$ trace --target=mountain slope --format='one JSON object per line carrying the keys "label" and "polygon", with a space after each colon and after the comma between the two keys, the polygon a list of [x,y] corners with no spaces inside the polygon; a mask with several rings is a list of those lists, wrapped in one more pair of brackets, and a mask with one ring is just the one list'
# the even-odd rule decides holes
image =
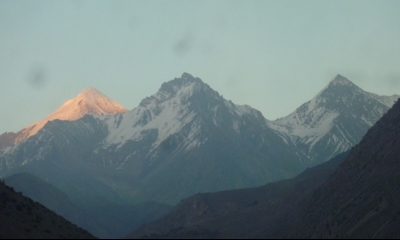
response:
{"label": "mountain slope", "polygon": [[[81,203],[96,201],[97,197],[90,197],[89,193],[111,202],[125,203],[134,199],[136,203],[154,201],[169,204],[176,204],[183,198],[199,192],[215,191],[260,186],[266,183],[292,177],[299,173],[307,167],[323,162],[330,157],[346,150],[355,144],[367,130],[373,122],[380,118],[396,96],[384,97],[365,92],[346,79],[339,75],[311,101],[305,104],[289,116],[272,122],[265,119],[260,112],[248,106],[237,105],[225,99],[200,79],[185,73],[180,77],[163,84],[157,93],[142,100],[139,106],[128,112],[96,119],[88,117],[81,118],[76,121],[51,121],[40,131],[22,144],[0,151],[0,176],[8,176],[23,171],[27,171],[51,183],[69,195],[72,201]],[[77,100],[71,101],[71,109],[87,109],[76,107],[82,97],[78,96]],[[55,115],[64,111],[71,115],[68,107],[61,111],[57,111]],[[95,102],[86,97],[88,102]]]}
{"label": "mountain slope", "polygon": [[95,238],[84,230],[72,224],[63,218],[57,215],[40,204],[31,200],[16,192],[11,188],[0,182],[0,237],[4,239],[13,239],[17,238],[24,239],[52,239],[56,238],[85,239]]}
{"label": "mountain slope", "polygon": [[4,180],[5,183],[12,188],[35,201],[40,203],[49,209],[73,223],[87,230],[91,231],[91,233],[96,235],[97,231],[92,231],[97,226],[90,226],[93,225],[93,219],[91,224],[89,220],[88,214],[83,211],[70,201],[67,195],[61,191],[50,184],[45,182],[39,178],[30,174],[26,173],[21,173],[9,177]]}
{"label": "mountain slope", "polygon": [[[268,182],[276,181],[294,176],[329,153],[323,152],[313,158],[313,162],[309,160],[310,154],[306,145],[317,139],[311,151],[324,150],[323,146],[314,147],[323,143],[320,139],[335,139],[330,127],[328,133],[318,140],[315,136],[309,136],[310,142],[292,134],[300,126],[313,130],[323,122],[308,115],[307,110],[324,119],[328,116],[336,116],[328,125],[336,126],[339,130],[357,134],[369,124],[356,111],[367,113],[382,113],[387,107],[385,98],[366,93],[341,78],[335,80],[315,98],[313,104],[304,105],[307,111],[303,109],[305,117],[302,121],[284,125],[266,120],[260,112],[248,106],[240,106],[226,100],[200,79],[185,73],[181,77],[164,83],[157,93],[143,100],[138,107],[128,112],[102,117],[87,115],[74,121],[53,120],[48,122],[33,136],[11,147],[0,151],[0,176],[5,177],[18,173],[27,172],[39,177],[63,191],[74,204],[94,212],[100,209],[107,209],[128,204],[140,204],[144,202],[153,202],[172,205],[189,196],[198,193],[260,186]],[[325,147],[340,148],[340,141],[325,141]],[[105,218],[104,222],[112,224],[113,220]],[[371,108],[365,107],[367,102],[371,103]],[[349,92],[340,98],[341,94],[345,91]]]}
{"label": "mountain slope", "polygon": [[[293,146],[287,144],[267,126],[261,113],[247,106],[239,106],[227,101],[199,79],[184,73],[182,77],[163,84],[158,93],[142,101],[138,107],[129,112],[100,118],[87,115],[75,121],[54,120],[47,123],[38,133],[23,141],[0,152],[0,176],[5,177],[24,172],[35,175],[64,192],[72,202],[92,215],[96,216],[104,230],[113,229],[115,234],[126,234],[132,231],[134,227],[158,217],[170,208],[164,204],[175,204],[185,197],[198,192],[222,190],[261,185],[267,182],[292,176],[304,168]],[[137,224],[128,223],[127,219]]]}
{"label": "mountain slope", "polygon": [[69,200],[68,196],[57,188],[35,176],[28,173],[21,173],[9,177],[4,180],[6,184],[24,195],[41,204],[80,227],[86,229],[95,236],[102,238],[120,238],[126,235],[143,224],[148,222],[166,213],[170,208],[169,206],[148,202],[135,205],[120,205],[113,203],[107,203],[102,206],[88,206],[80,207]]}
{"label": "mountain slope", "polygon": [[[102,171],[102,164],[93,164],[93,149],[99,145],[99,139],[103,139],[107,134],[107,127],[101,120],[88,115],[76,121],[66,121],[56,120],[49,122],[35,135],[26,140],[7,149],[0,153],[0,173],[3,178],[9,176],[19,173],[26,172],[30,173],[57,187],[67,194],[73,202],[83,204],[87,201],[98,201],[106,200],[120,202],[119,198],[115,192],[97,179],[93,175],[87,173]],[[87,192],[91,194],[83,194]]]}
{"label": "mountain slope", "polygon": [[372,127],[357,145],[353,148],[345,159],[341,157],[307,170],[295,178],[265,185],[259,188],[195,195],[181,202],[173,211],[162,218],[135,231],[130,237],[137,238],[263,238],[400,238],[400,206],[398,202],[400,195],[399,183],[400,159],[400,100]]}
{"label": "mountain slope", "polygon": [[303,156],[293,146],[286,143],[266,125],[265,119],[260,112],[248,106],[240,106],[226,100],[199,79],[185,73],[181,77],[164,84],[156,94],[143,100],[138,107],[127,113],[114,118],[109,118],[108,124],[110,133],[103,142],[103,147],[97,151],[103,154],[105,162],[116,167],[121,172],[129,171],[140,178],[143,185],[135,197],[169,203],[176,203],[182,198],[194,193],[206,191],[214,191],[262,185],[263,183],[289,177],[301,171],[305,167],[301,164]]}
{"label": "mountain slope", "polygon": [[[67,195],[59,190],[53,186],[43,181],[39,178],[27,173],[20,173],[22,174],[17,174],[4,179],[5,184],[13,188],[17,191],[21,193],[35,201],[39,202],[43,205],[51,210],[56,212],[71,221],[77,213],[79,211],[73,203],[69,200]],[[58,212],[59,208],[62,212]],[[68,217],[65,216],[68,215]]]}
{"label": "mountain slope", "polygon": [[73,121],[51,121],[35,135],[20,144],[0,152],[0,175],[7,176],[23,171],[31,173],[45,180],[67,193],[73,202],[93,201],[96,199],[85,199],[89,193],[99,196],[108,201],[122,203],[135,199],[136,203],[151,201],[175,205],[181,199],[197,192],[225,190],[246,187],[259,186],[268,182],[290,177],[304,169],[304,156],[268,127],[262,114],[248,106],[240,106],[226,100],[199,79],[185,73],[182,77],[163,84],[156,94],[143,100],[137,108],[125,113],[98,119],[89,116]]}
{"label": "mountain slope", "polygon": [[[292,233],[297,236],[317,238],[336,237],[367,238],[400,238],[400,206],[398,202],[400,195],[400,179],[399,175],[400,167],[400,100],[372,127],[328,182],[314,193],[302,214],[302,220],[297,221],[299,228]],[[301,226],[309,226],[311,231],[304,231]]]}
{"label": "mountain slope", "polygon": [[256,233],[263,229],[273,229],[280,225],[280,221],[286,217],[286,214],[296,211],[297,205],[305,199],[307,195],[323,184],[336,169],[348,154],[348,152],[339,155],[335,158],[321,165],[308,169],[294,178],[268,184],[262,187],[209,193],[197,194],[181,201],[172,211],[163,217],[138,229],[128,236],[128,238],[169,238],[176,239],[186,238],[190,239],[215,238],[248,238],[252,233]]}
{"label": "mountain slope", "polygon": [[18,134],[16,133],[10,132],[6,132],[0,135],[0,150],[12,146],[14,144],[15,140],[18,136]]}
{"label": "mountain slope", "polygon": [[308,165],[311,166],[321,163],[346,150],[358,143],[366,132],[372,126],[381,118],[400,96],[399,95],[387,96],[381,96],[371,93],[366,92],[341,75],[337,75],[326,87],[311,100],[301,106],[289,115],[271,122],[268,122],[269,126],[273,128],[283,136],[293,143],[309,157]]}
{"label": "mountain slope", "polygon": [[36,134],[39,130],[43,128],[47,122],[55,120],[64,120],[73,121],[79,119],[88,114],[101,116],[114,115],[128,111],[118,103],[108,98],[107,96],[93,88],[87,88],[77,96],[77,97],[66,102],[54,112],[42,120],[34,123],[28,126],[16,134],[19,135],[15,138],[14,143],[17,143],[26,139]]}

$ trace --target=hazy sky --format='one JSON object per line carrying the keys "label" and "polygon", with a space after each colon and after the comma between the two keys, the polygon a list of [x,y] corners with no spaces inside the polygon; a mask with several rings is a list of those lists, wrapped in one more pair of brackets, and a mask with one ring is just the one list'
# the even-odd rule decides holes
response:
{"label": "hazy sky", "polygon": [[32,1],[0,0],[0,133],[7,131],[17,131],[30,124],[45,117],[69,99],[73,98],[89,86],[96,88],[129,109],[136,107],[142,99],[157,92],[162,83],[171,80],[185,72],[200,78],[227,99],[237,104],[247,104],[261,111],[267,119],[273,120],[288,114],[318,93],[338,72],[365,90],[383,95],[400,94],[400,1],[349,1],[266,1],[204,1],[174,1],[170,0],[144,1]]}

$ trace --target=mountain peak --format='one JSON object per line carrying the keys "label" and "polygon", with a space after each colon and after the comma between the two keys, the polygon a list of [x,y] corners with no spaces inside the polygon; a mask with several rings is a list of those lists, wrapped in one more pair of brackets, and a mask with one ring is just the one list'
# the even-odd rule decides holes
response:
{"label": "mountain peak", "polygon": [[[311,160],[325,158],[324,161],[329,159],[339,153],[345,151],[358,142],[359,139],[365,134],[366,130],[370,127],[394,104],[395,96],[382,96],[370,93],[365,91],[346,78],[338,74],[335,78],[330,81],[328,85],[313,98],[302,105],[286,117],[275,120],[271,126],[278,130],[283,132],[293,139],[308,147],[307,151],[314,154],[309,156]],[[338,146],[334,149],[321,148],[321,142],[329,141],[328,145],[334,143]]]}
{"label": "mountain peak", "polygon": [[191,74],[184,72],[181,77],[183,79],[189,79],[194,78]]}
{"label": "mountain peak", "polygon": [[39,130],[43,128],[45,124],[49,121],[58,120],[65,120],[72,121],[77,120],[88,114],[93,115],[103,116],[110,115],[115,115],[119,113],[123,113],[129,111],[118,103],[112,100],[105,95],[94,88],[91,87],[84,90],[75,98],[71,99],[66,102],[54,112],[42,120],[32,124],[21,131],[20,134],[15,141],[15,144],[30,137],[36,134]]}
{"label": "mountain peak", "polygon": [[85,89],[77,96],[88,96],[101,94],[98,90],[92,87],[89,87]]}
{"label": "mountain peak", "polygon": [[123,106],[107,97],[107,96],[96,89],[92,87],[84,89],[76,98],[70,100],[65,103],[55,112],[49,116],[54,119],[67,120],[75,120],[80,118],[87,114],[106,115],[113,115],[128,111]]}
{"label": "mountain peak", "polygon": [[179,84],[186,83],[202,83],[204,84],[202,80],[199,78],[195,77],[188,73],[184,72],[181,77],[182,78],[176,78],[173,80],[169,82],[172,83],[181,83]]}
{"label": "mountain peak", "polygon": [[102,115],[113,115],[122,112],[126,112],[127,110],[119,104],[107,97],[107,96],[96,89],[92,87],[88,88],[84,89],[76,98],[71,100],[79,101],[83,100],[79,106],[82,106],[84,102],[85,103],[90,105],[96,108],[92,109],[88,109],[88,114],[92,113]]}
{"label": "mountain peak", "polygon": [[334,80],[339,79],[348,79],[343,76],[339,74],[337,74],[335,78],[334,79]]}
{"label": "mountain peak", "polygon": [[330,81],[329,86],[355,86],[355,84],[353,83],[345,77],[339,74],[337,74],[335,78],[331,80],[331,83]]}
{"label": "mountain peak", "polygon": [[182,78],[176,78],[170,81],[166,82],[163,83],[159,91],[160,92],[166,93],[171,96],[176,94],[180,91],[182,91],[190,94],[194,92],[198,91],[201,89],[211,89],[208,85],[203,82],[200,78],[196,78],[192,76],[192,75],[185,72],[184,72],[181,77]]}

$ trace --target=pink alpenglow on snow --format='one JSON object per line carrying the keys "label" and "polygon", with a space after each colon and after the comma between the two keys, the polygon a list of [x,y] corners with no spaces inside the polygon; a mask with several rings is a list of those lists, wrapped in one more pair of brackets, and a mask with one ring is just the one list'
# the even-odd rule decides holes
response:
{"label": "pink alpenglow on snow", "polygon": [[39,130],[43,128],[48,121],[59,120],[65,120],[72,121],[77,120],[87,115],[100,116],[115,115],[121,113],[127,112],[128,110],[118,103],[112,100],[105,95],[94,88],[87,88],[82,92],[75,98],[67,101],[59,108],[54,112],[42,120],[34,123],[25,128],[19,132],[19,136],[16,138],[15,143],[22,141],[36,134]]}

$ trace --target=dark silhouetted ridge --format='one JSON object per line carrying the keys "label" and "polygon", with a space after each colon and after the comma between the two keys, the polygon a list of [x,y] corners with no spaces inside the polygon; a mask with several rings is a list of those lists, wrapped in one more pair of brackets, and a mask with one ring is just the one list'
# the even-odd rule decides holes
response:
{"label": "dark silhouetted ridge", "polygon": [[0,184],[0,238],[5,239],[13,239],[17,238],[22,239],[57,239],[61,238],[76,239],[90,239],[94,237],[86,231],[74,225],[58,215],[44,207],[44,206],[14,191],[13,188],[6,186],[2,181]]}

